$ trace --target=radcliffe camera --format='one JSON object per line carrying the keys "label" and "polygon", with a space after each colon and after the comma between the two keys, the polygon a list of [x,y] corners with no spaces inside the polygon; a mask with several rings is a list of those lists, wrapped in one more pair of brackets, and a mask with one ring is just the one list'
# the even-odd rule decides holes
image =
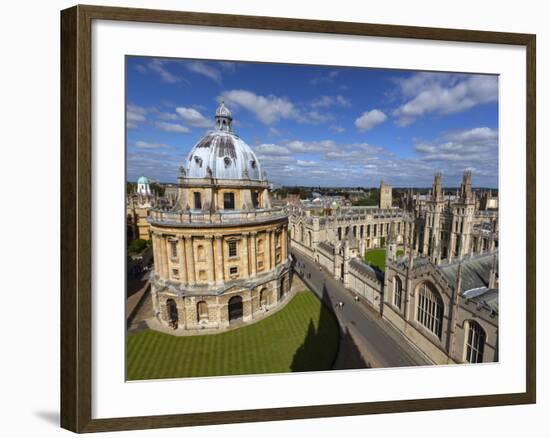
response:
{"label": "radcliffe camera", "polygon": [[410,71],[366,68],[134,57],[126,57],[126,191],[127,291],[126,378],[132,380],[421,366],[470,366],[499,360],[499,297],[498,76],[491,75]]}

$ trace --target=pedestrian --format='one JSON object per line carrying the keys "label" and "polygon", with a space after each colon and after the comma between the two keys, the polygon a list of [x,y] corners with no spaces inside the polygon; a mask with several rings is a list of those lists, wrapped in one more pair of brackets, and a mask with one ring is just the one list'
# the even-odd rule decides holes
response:
{"label": "pedestrian", "polygon": [[360,300],[358,295],[354,295],[356,296],[354,298],[356,302],[360,302],[358,301]]}

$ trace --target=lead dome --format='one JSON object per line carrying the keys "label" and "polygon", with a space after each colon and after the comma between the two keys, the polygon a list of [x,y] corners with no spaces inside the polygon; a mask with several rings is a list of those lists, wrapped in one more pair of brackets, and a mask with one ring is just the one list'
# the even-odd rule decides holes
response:
{"label": "lead dome", "polygon": [[238,135],[233,132],[231,112],[222,101],[215,113],[215,129],[209,132],[197,142],[188,155],[184,167],[187,178],[200,178],[233,179],[247,179],[260,181],[265,179],[259,162],[251,147],[242,140]]}

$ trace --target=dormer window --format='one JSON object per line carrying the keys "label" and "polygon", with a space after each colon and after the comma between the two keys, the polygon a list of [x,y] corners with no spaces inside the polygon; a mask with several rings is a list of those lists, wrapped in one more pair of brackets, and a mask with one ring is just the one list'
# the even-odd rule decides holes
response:
{"label": "dormer window", "polygon": [[232,163],[231,158],[230,158],[226,156],[225,158],[224,156],[224,162],[225,168],[226,168],[230,167],[231,163]]}
{"label": "dormer window", "polygon": [[255,169],[257,165],[256,161],[255,160],[251,160],[250,164],[253,169]]}
{"label": "dormer window", "polygon": [[200,167],[202,167],[202,158],[201,158],[197,156],[195,156],[194,159],[196,164]]}

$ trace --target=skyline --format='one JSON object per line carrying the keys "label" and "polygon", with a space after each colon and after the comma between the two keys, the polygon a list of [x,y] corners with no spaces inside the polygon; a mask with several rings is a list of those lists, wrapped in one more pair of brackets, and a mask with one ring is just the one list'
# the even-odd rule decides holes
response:
{"label": "skyline", "polygon": [[451,73],[420,72],[367,68],[315,66],[127,57],[127,180],[134,181],[142,175],[168,183],[176,181],[178,169],[195,143],[213,126],[215,109],[223,98],[233,114],[235,132],[254,149],[270,182],[283,185],[350,187],[376,187],[382,180],[396,187],[429,187],[436,172],[443,172],[443,186],[458,186],[464,170],[472,170],[474,187],[498,188],[498,80],[497,76]]}

